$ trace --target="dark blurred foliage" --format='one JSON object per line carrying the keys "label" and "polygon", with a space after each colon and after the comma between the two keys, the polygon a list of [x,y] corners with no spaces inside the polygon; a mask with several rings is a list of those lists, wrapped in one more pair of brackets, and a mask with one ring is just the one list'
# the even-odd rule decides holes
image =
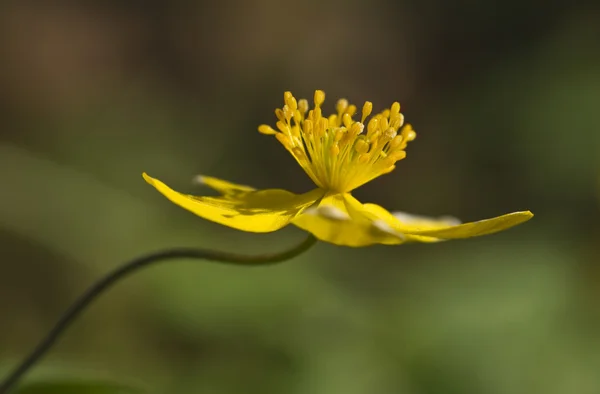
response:
{"label": "dark blurred foliage", "polygon": [[370,99],[379,111],[397,99],[419,136],[395,171],[356,191],[357,198],[390,208],[427,215],[452,214],[469,221],[530,208],[536,215],[532,222],[495,236],[437,244],[351,249],[322,244],[293,261],[278,266],[254,270],[183,261],[156,266],[113,288],[78,321],[31,377],[110,379],[164,393],[309,393],[313,394],[600,393],[600,268],[600,116],[600,8],[592,2],[524,1],[310,1],[297,3],[263,0],[220,2],[71,2],[5,1],[0,3],[0,320],[0,364],[7,369],[31,348],[72,300],[100,275],[133,256],[165,247],[185,245],[253,252],[283,250],[305,236],[297,228],[264,235],[242,233],[207,222],[171,204],[142,181],[143,170],[184,191],[202,193],[190,180],[198,172],[262,188],[279,187],[302,193],[313,185],[278,142],[255,131],[260,123],[274,124],[273,109],[281,105],[285,89],[309,98],[315,89],[325,89],[330,110],[339,96],[360,104]]}

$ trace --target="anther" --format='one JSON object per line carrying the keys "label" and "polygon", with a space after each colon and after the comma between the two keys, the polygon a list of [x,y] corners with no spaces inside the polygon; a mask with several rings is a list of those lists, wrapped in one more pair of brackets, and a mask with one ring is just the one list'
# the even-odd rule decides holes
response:
{"label": "anther", "polygon": [[347,114],[349,113],[344,113],[342,119],[344,126],[349,129],[351,126],[353,121],[352,120],[351,115]]}
{"label": "anther", "polygon": [[370,161],[371,158],[369,154],[365,153],[364,154],[360,154],[358,159],[359,163],[364,164]]}
{"label": "anther", "polygon": [[300,124],[302,120],[302,115],[300,111],[295,109],[293,117],[295,122],[298,124]]}
{"label": "anther", "polygon": [[403,114],[399,113],[398,114],[392,115],[390,119],[390,127],[392,127],[397,130],[401,127],[404,122],[404,118]]}
{"label": "anther", "polygon": [[373,119],[372,117],[367,126],[367,136],[369,136],[373,134],[378,128],[379,121],[378,117],[374,117]]}
{"label": "anther", "polygon": [[357,111],[357,107],[354,105],[352,104],[347,108],[346,113],[349,114],[352,118]]}
{"label": "anther", "polygon": [[354,145],[354,149],[357,150],[355,151],[361,154],[367,153],[369,150],[370,145],[368,142],[361,138],[356,141]]}
{"label": "anther", "polygon": [[296,111],[297,107],[297,102],[291,92],[288,91],[284,93],[284,101],[286,105],[290,108],[292,112]]}
{"label": "anther", "polygon": [[350,134],[354,136],[356,136],[362,133],[364,129],[364,124],[359,122],[355,122],[351,127],[350,130]]}
{"label": "anther", "polygon": [[327,131],[329,127],[329,123],[327,118],[320,118],[319,122],[318,123],[318,130],[320,134],[318,135],[320,136],[324,135],[326,131]]}
{"label": "anther", "polygon": [[406,156],[406,152],[404,151],[395,151],[390,153],[389,153],[386,159],[386,164],[391,165],[392,165],[396,162],[405,158]]}
{"label": "anther", "polygon": [[367,137],[369,141],[369,142],[373,143],[379,139],[381,135],[381,131],[379,130],[377,130],[369,136]]}
{"label": "anther", "polygon": [[368,101],[366,101],[363,106],[362,112],[361,123],[364,123],[366,118],[371,114],[372,110],[372,103]]}
{"label": "anther", "polygon": [[397,134],[396,130],[395,130],[391,127],[386,130],[386,131],[382,133],[382,139],[386,141],[384,142],[388,142],[395,138]]}
{"label": "anther", "polygon": [[283,121],[285,121],[285,118],[283,110],[279,108],[278,108],[276,109],[275,110],[275,114],[278,120]]}
{"label": "anther", "polygon": [[278,133],[274,135],[277,139],[286,149],[291,151],[293,147],[292,146],[292,142],[290,137],[281,133]]}
{"label": "anther", "polygon": [[258,127],[258,131],[263,134],[268,135],[274,135],[278,132],[271,127],[263,124]]}
{"label": "anther", "polygon": [[407,124],[402,130],[401,134],[407,142],[414,140],[416,137],[416,132],[413,130],[411,125],[409,124]]}
{"label": "anther", "polygon": [[347,99],[342,99],[344,98],[340,99],[339,99],[336,105],[336,109],[338,113],[340,115],[344,113],[348,107],[349,104]]}
{"label": "anther", "polygon": [[318,107],[322,105],[325,99],[325,95],[324,91],[320,90],[316,90],[314,96],[314,102],[316,107]]}
{"label": "anther", "polygon": [[337,156],[339,154],[340,150],[339,146],[337,142],[335,142],[330,148],[330,154],[333,156]]}
{"label": "anther", "polygon": [[308,110],[309,107],[308,102],[306,99],[300,99],[298,102],[298,110],[299,110],[301,114],[305,115]]}
{"label": "anther", "polygon": [[283,106],[282,110],[285,117],[285,119],[289,124],[289,122],[293,116],[293,111],[291,107],[286,104],[286,105]]}
{"label": "anther", "polygon": [[313,132],[313,123],[312,121],[307,119],[308,120],[305,120],[303,125],[304,133],[309,136],[312,136]]}
{"label": "anther", "polygon": [[394,150],[399,147],[400,147],[404,139],[403,139],[402,135],[397,135],[390,141],[389,146],[389,150]]}
{"label": "anther", "polygon": [[379,122],[379,130],[383,132],[387,130],[389,127],[389,122],[387,117],[382,117]]}
{"label": "anther", "polygon": [[283,121],[278,121],[276,124],[277,128],[283,133],[287,135],[291,134],[290,133],[290,129],[288,125]]}

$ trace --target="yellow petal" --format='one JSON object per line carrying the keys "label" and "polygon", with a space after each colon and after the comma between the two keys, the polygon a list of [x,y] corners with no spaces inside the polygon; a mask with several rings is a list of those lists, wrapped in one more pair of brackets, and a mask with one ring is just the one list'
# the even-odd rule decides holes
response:
{"label": "yellow petal", "polygon": [[313,207],[296,217],[291,223],[313,234],[320,240],[338,245],[358,247],[376,244],[400,244],[405,241],[405,237],[390,227],[383,221],[364,210],[362,204],[354,199],[349,193],[328,195],[324,198],[317,207]]}
{"label": "yellow petal", "polygon": [[227,181],[212,177],[200,175],[194,179],[199,183],[207,186],[221,193],[222,195],[235,198],[236,196],[240,196],[248,192],[255,191],[256,189],[250,186],[243,185],[237,184]]}
{"label": "yellow petal", "polygon": [[534,215],[530,212],[518,212],[494,218],[471,223],[460,224],[457,219],[450,217],[432,218],[402,213],[393,214],[376,204],[362,204],[349,194],[326,195],[317,208],[312,208],[295,218],[292,223],[312,233],[318,238],[324,241],[340,245],[351,246],[364,246],[372,244],[399,244],[407,242],[436,242],[458,238],[465,238],[489,234],[504,230],[528,220]]}
{"label": "yellow petal", "polygon": [[[447,227],[451,225],[456,224],[458,220],[454,218],[444,218],[436,219],[413,215],[410,215],[412,220],[402,222],[391,213],[384,208],[376,204],[368,203],[363,204],[363,209],[368,212],[374,217],[386,223],[391,228],[400,233],[404,234],[406,238],[406,242],[438,242],[443,240],[435,237],[410,234],[411,230],[415,231],[419,229],[419,227],[413,227],[418,224],[422,225],[426,224],[428,229]],[[400,213],[406,218],[410,214]]]}
{"label": "yellow petal", "polygon": [[467,238],[491,234],[502,231],[527,221],[534,216],[530,211],[523,211],[506,214],[498,217],[457,225],[450,225],[438,222],[433,224],[420,223],[412,225],[408,225],[404,228],[401,227],[397,229],[404,232],[408,235],[412,235],[432,237],[443,239],[454,239]]}
{"label": "yellow petal", "polygon": [[304,210],[312,205],[323,196],[324,190],[316,189],[300,196],[284,190],[274,189],[259,191],[248,190],[249,187],[233,188],[230,183],[213,178],[209,178],[208,185],[220,191],[230,193],[223,197],[209,197],[188,195],[174,191],[162,182],[143,173],[144,179],[172,202],[193,213],[208,220],[241,230],[251,232],[269,232],[277,230],[283,227]]}
{"label": "yellow petal", "polygon": [[466,238],[491,234],[501,231],[525,222],[534,216],[530,211],[516,212],[489,219],[482,220],[468,223],[460,224],[458,219],[450,217],[432,218],[398,212],[394,214],[375,204],[364,204],[364,208],[387,222],[391,227],[407,236],[407,240],[421,242],[434,242],[444,240]]}

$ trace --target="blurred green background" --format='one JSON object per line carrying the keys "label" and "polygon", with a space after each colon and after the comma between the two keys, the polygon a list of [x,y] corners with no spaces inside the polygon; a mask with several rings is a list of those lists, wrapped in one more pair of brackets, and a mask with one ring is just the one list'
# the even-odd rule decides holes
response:
{"label": "blurred green background", "polygon": [[257,133],[259,123],[274,124],[273,108],[282,106],[284,90],[309,99],[316,88],[326,90],[328,111],[340,96],[358,104],[370,99],[378,111],[397,100],[419,135],[396,170],[356,191],[359,200],[424,215],[452,214],[467,222],[527,208],[537,215],[531,222],[495,236],[436,244],[354,249],[320,244],[295,260],[276,266],[249,270],[193,261],[169,262],[141,272],[119,284],[91,307],[28,378],[101,379],[136,386],[155,393],[465,394],[597,394],[600,390],[600,267],[600,50],[600,16],[597,5],[560,1],[313,1],[240,0],[225,2],[150,1],[136,2],[4,1],[0,9],[0,373],[13,365],[39,340],[76,296],[104,273],[136,255],[172,246],[194,246],[253,253],[284,250],[306,236],[295,227],[261,235],[238,232],[200,219],[168,202],[140,178],[143,170],[186,192],[202,193],[190,180],[199,173],[265,188],[278,187],[301,193],[313,187],[309,179],[275,140]]}

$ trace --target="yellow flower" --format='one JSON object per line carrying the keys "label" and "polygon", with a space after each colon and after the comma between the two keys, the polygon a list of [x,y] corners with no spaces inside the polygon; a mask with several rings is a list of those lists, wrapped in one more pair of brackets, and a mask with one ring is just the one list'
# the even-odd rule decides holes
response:
{"label": "yellow flower", "polygon": [[210,177],[201,177],[201,182],[220,193],[221,197],[195,196],[176,192],[160,181],[143,174],[145,180],[174,203],[206,219],[240,230],[252,232],[273,232],[291,223],[311,233],[319,239],[334,244],[358,247],[374,244],[401,244],[407,242],[433,242],[450,239],[466,238],[498,232],[529,220],[533,215],[530,211],[517,212],[490,219],[461,224],[454,218],[427,218],[398,212],[393,214],[376,204],[362,204],[351,195],[351,191],[377,177],[393,171],[396,162],[404,158],[407,144],[416,138],[416,134],[400,112],[400,106],[396,101],[390,108],[374,116],[365,124],[372,111],[372,102],[365,102],[359,122],[352,119],[358,109],[343,98],[338,101],[335,114],[324,117],[321,108],[326,94],[318,89],[314,96],[314,109],[310,110],[307,100],[296,100],[289,91],[284,94],[285,105],[275,111],[277,119],[276,129],[266,125],[258,126],[261,134],[272,135],[286,148],[317,186],[315,190],[299,195],[280,189],[260,190]]}

